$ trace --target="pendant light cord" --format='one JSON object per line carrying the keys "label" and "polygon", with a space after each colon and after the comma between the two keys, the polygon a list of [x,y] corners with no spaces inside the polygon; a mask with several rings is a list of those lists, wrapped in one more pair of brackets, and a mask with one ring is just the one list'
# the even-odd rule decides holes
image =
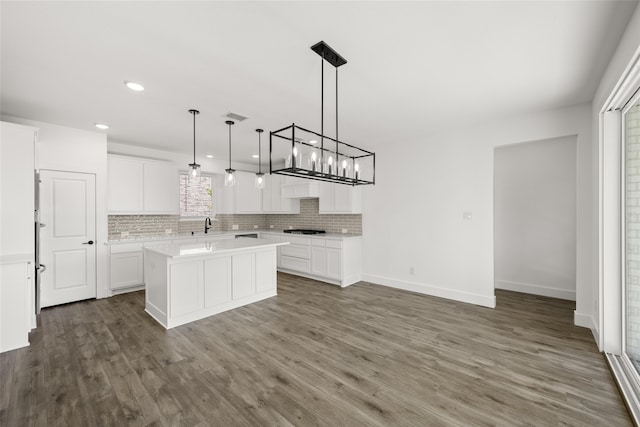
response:
{"label": "pendant light cord", "polygon": [[[323,165],[324,163],[324,63],[325,61],[323,52],[321,59],[321,155],[320,164]],[[323,167],[321,166],[321,172]]]}
{"label": "pendant light cord", "polygon": [[195,165],[196,161],[196,139],[195,120],[196,112],[192,110],[193,122],[193,162]]}
{"label": "pendant light cord", "polygon": [[228,126],[229,138],[229,169],[231,169],[231,123],[227,122]]}
{"label": "pendant light cord", "polygon": [[336,72],[336,123],[336,171],[337,171],[338,164],[337,166],[338,159],[338,151],[339,147],[338,146],[339,142],[338,129],[338,67],[335,68]]}
{"label": "pendant light cord", "polygon": [[258,131],[259,139],[259,174],[261,174],[261,131],[262,130]]}

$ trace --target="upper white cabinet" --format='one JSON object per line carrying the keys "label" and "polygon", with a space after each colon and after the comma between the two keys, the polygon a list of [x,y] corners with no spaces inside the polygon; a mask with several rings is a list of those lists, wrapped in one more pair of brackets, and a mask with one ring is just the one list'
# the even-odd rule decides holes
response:
{"label": "upper white cabinet", "polygon": [[270,175],[266,174],[265,177],[265,188],[261,191],[263,191],[262,205],[263,213],[294,214],[298,214],[300,211],[300,203],[299,199],[283,198],[282,193],[282,186],[285,182],[286,178],[285,176],[276,174]]}
{"label": "upper white cabinet", "polygon": [[110,214],[179,214],[179,188],[178,169],[171,163],[145,159],[113,155],[108,155],[108,210]]}
{"label": "upper white cabinet", "polygon": [[235,213],[242,214],[261,214],[262,212],[263,190],[257,189],[255,186],[255,173],[237,171],[236,174],[235,197]]}
{"label": "upper white cabinet", "polygon": [[355,187],[347,185],[325,182],[321,182],[319,186],[320,187],[319,204],[319,214],[358,214],[362,213],[361,191],[360,187]]}

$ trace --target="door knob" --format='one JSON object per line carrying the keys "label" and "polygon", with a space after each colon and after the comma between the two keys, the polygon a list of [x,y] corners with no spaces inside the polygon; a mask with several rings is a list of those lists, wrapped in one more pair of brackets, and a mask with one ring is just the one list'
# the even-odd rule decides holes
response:
{"label": "door knob", "polygon": [[87,245],[93,245],[94,243],[94,241],[93,240],[89,240],[89,241],[82,244]]}

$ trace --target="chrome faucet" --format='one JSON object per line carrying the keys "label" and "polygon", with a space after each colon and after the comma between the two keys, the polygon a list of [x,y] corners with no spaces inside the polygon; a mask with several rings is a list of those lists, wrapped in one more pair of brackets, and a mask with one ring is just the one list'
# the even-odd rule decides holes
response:
{"label": "chrome faucet", "polygon": [[211,221],[210,217],[207,217],[205,220],[205,228],[204,233],[207,234],[209,229],[211,228]]}

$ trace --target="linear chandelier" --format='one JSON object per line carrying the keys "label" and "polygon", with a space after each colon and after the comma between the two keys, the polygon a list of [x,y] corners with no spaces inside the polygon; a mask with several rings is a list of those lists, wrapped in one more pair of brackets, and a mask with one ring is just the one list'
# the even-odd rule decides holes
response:
{"label": "linear chandelier", "polygon": [[[292,176],[355,186],[362,185],[375,184],[375,153],[357,147],[340,141],[338,137],[338,68],[348,62],[322,40],[310,48],[321,57],[321,128],[319,133],[303,128],[294,124],[270,133],[269,155],[270,173]],[[336,93],[335,121],[336,127],[335,138],[324,135],[324,65],[325,61],[335,67]]]}

